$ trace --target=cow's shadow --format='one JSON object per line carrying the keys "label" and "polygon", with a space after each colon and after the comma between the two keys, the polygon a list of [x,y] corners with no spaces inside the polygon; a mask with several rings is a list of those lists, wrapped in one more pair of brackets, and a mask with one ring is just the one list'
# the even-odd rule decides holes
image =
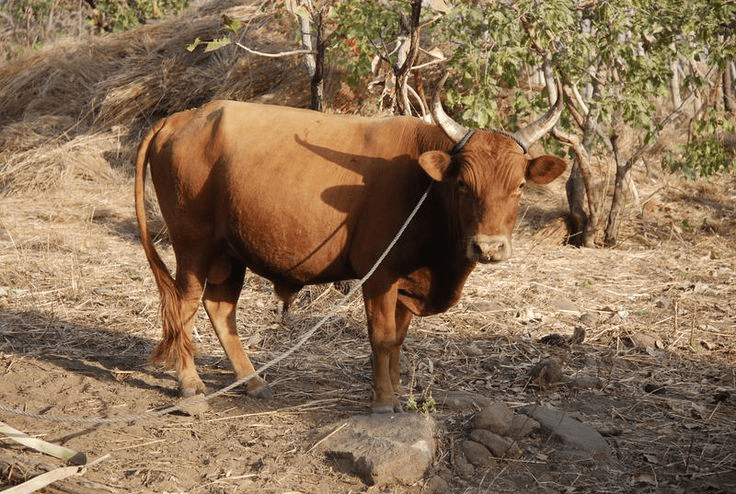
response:
{"label": "cow's shadow", "polygon": [[[157,342],[152,339],[99,326],[64,320],[42,311],[27,310],[19,311],[5,309],[0,311],[0,353],[17,357],[26,357],[49,363],[58,368],[79,375],[88,376],[101,382],[113,383],[155,392],[167,398],[174,399],[179,397],[175,376],[168,369],[151,363],[150,356]],[[213,389],[232,382],[232,375],[226,371],[218,372],[214,357],[202,357],[207,361],[200,375],[208,388]],[[214,368],[214,372],[207,371]]]}

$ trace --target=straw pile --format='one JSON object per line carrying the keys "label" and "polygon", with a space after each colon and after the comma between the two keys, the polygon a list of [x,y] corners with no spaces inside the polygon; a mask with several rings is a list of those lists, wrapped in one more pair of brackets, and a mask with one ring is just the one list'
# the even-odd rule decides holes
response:
{"label": "straw pile", "polygon": [[265,59],[248,54],[232,45],[206,54],[201,47],[191,54],[184,48],[196,38],[215,39],[226,35],[222,20],[223,15],[242,20],[246,26],[238,35],[238,41],[262,52],[277,52],[293,49],[290,22],[269,12],[262,12],[253,1],[243,5],[227,0],[190,8],[180,16],[147,24],[134,31],[101,37],[85,37],[64,39],[10,64],[0,67],[0,189],[5,194],[15,190],[44,189],[54,187],[60,177],[75,173],[69,169],[69,152],[96,155],[93,159],[107,161],[114,166],[130,162],[130,155],[141,133],[158,118],[219,98],[249,100],[269,94],[269,102],[299,106],[308,105],[308,82],[297,57]]}

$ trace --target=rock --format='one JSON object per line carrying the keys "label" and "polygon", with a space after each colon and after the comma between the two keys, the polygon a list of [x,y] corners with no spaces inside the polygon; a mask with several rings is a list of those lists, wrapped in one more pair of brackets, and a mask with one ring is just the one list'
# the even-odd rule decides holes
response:
{"label": "rock", "polygon": [[444,494],[452,492],[449,485],[442,477],[435,475],[428,480],[424,487],[422,494]]}
{"label": "rock", "polygon": [[562,335],[555,333],[552,334],[546,335],[541,338],[540,341],[543,344],[551,346],[568,346],[568,338]]}
{"label": "rock", "polygon": [[534,365],[529,373],[529,377],[537,383],[541,389],[545,389],[551,385],[561,381],[563,376],[562,369],[562,363],[560,359],[556,357],[549,357]]}
{"label": "rock", "polygon": [[581,314],[579,319],[581,324],[582,324],[588,327],[592,327],[597,324],[598,318],[595,314],[587,312],[586,312],[582,314]]}
{"label": "rock", "polygon": [[517,316],[518,320],[523,324],[528,324],[534,322],[538,322],[542,320],[542,315],[533,308],[523,308],[518,311]]}
{"label": "rock", "polygon": [[506,435],[511,427],[514,417],[514,413],[502,402],[497,401],[485,407],[475,415],[475,429],[484,429],[500,435]]}
{"label": "rock", "polygon": [[624,339],[624,342],[628,343],[632,346],[645,349],[648,348],[660,348],[663,346],[660,342],[659,346],[656,338],[650,335],[643,333],[637,332],[628,337]]}
{"label": "rock", "polygon": [[526,415],[522,414],[515,414],[513,418],[511,426],[507,433],[508,436],[517,440],[527,436],[532,432],[540,427],[540,425],[537,421]]}
{"label": "rock", "polygon": [[528,406],[521,409],[523,413],[538,421],[543,428],[547,430],[567,447],[590,454],[596,458],[608,458],[610,454],[610,447],[603,437],[596,431],[590,427],[573,418],[566,412],[538,406]]}
{"label": "rock", "polygon": [[485,446],[495,457],[502,458],[506,457],[511,458],[518,458],[522,452],[521,450],[514,440],[506,438],[487,430],[481,429],[476,429],[470,434],[470,439]]}
{"label": "rock", "polygon": [[367,485],[411,484],[419,480],[432,464],[436,447],[435,438],[436,424],[431,416],[420,414],[404,414],[390,415],[375,414],[363,416],[354,416],[333,427],[334,431],[317,446],[334,464],[339,470],[358,475]]}
{"label": "rock", "polygon": [[464,443],[461,445],[457,445],[453,446],[452,463],[454,470],[461,478],[466,479],[471,478],[474,472],[474,468],[467,458],[464,451]]}
{"label": "rock", "polygon": [[456,391],[450,391],[434,390],[433,395],[438,407],[445,407],[458,410],[479,409],[487,406],[493,403],[491,399],[479,394],[460,390]]}
{"label": "rock", "polygon": [[494,460],[493,456],[489,450],[484,445],[472,440],[467,440],[463,442],[463,452],[467,461],[473,465],[483,467],[491,465]]}

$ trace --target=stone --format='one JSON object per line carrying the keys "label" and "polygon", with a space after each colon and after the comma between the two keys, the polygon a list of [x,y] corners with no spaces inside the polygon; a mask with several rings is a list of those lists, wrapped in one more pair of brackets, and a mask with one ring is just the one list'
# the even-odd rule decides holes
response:
{"label": "stone", "polygon": [[339,471],[358,475],[367,485],[412,484],[420,480],[432,464],[436,448],[435,434],[437,425],[431,416],[422,414],[374,414],[363,416],[354,416],[331,427],[334,432],[329,433],[317,446]]}
{"label": "stone", "polygon": [[430,478],[425,485],[422,494],[446,494],[451,492],[451,489],[447,481],[441,477],[437,475]]}
{"label": "stone", "polygon": [[473,465],[481,467],[485,467],[490,465],[494,462],[494,458],[490,451],[483,445],[473,440],[465,440],[463,443],[463,452],[467,461]]}
{"label": "stone", "polygon": [[481,429],[476,429],[471,432],[470,439],[481,444],[487,448],[495,457],[502,458],[506,457],[511,458],[517,458],[521,455],[522,451],[513,439],[506,438],[487,430]]}
{"label": "stone", "polygon": [[540,427],[540,423],[525,414],[515,414],[513,418],[511,426],[507,433],[508,436],[517,440],[527,436],[532,432]]}
{"label": "stone", "polygon": [[463,479],[468,479],[472,477],[474,473],[474,467],[468,460],[464,451],[464,441],[463,443],[454,445],[452,453],[451,460],[454,471]]}
{"label": "stone", "polygon": [[481,411],[476,414],[475,421],[475,429],[484,429],[500,435],[506,435],[508,431],[511,427],[514,415],[513,411],[506,406],[503,402],[497,401],[485,407]]}
{"label": "stone", "polygon": [[479,394],[461,390],[453,391],[434,390],[433,395],[438,407],[446,407],[450,409],[459,410],[477,409],[488,406],[492,403],[492,399]]}
{"label": "stone", "polygon": [[550,432],[553,437],[557,439],[568,448],[584,452],[598,459],[606,459],[610,457],[611,450],[609,445],[599,433],[590,427],[571,417],[567,412],[543,407],[530,405],[521,409],[523,413],[538,421],[542,427]]}
{"label": "stone", "polygon": [[529,373],[529,376],[541,389],[545,389],[552,385],[561,381],[563,376],[562,367],[562,361],[556,357],[548,357],[533,366]]}

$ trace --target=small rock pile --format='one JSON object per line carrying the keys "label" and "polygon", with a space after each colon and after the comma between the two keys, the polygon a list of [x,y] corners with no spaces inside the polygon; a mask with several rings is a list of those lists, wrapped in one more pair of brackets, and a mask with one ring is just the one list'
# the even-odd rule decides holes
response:
{"label": "small rock pile", "polygon": [[491,464],[494,458],[517,458],[521,456],[522,450],[516,442],[540,427],[539,423],[526,415],[515,413],[503,403],[498,401],[490,404],[477,413],[474,420],[474,429],[462,446],[462,451],[468,463],[475,466],[487,466]]}

